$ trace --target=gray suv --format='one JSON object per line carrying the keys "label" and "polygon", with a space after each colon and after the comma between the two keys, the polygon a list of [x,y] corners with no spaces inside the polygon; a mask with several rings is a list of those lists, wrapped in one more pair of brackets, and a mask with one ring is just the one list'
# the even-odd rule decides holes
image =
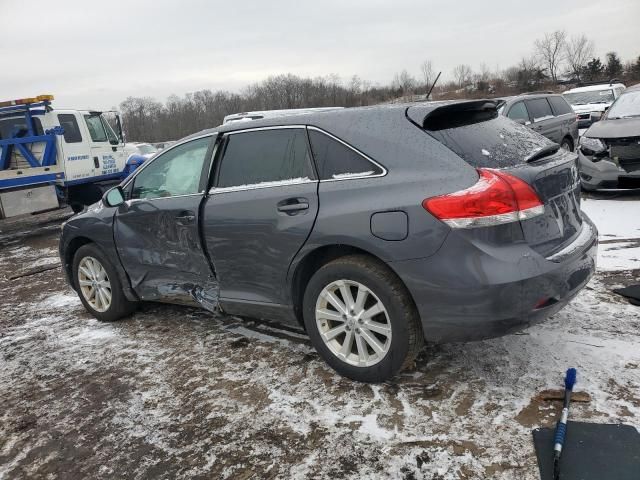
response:
{"label": "gray suv", "polygon": [[534,92],[500,99],[499,109],[500,113],[523,125],[527,126],[538,133],[561,145],[565,150],[574,151],[578,143],[579,133],[577,116],[571,107],[562,95],[547,92],[541,93]]}
{"label": "gray suv", "polygon": [[68,279],[88,311],[100,320],[112,321],[132,313],[139,301],[157,301],[192,305],[236,315],[302,324],[318,352],[336,371],[358,381],[381,382],[413,363],[425,340],[432,342],[471,340],[506,334],[547,318],[567,304],[592,277],[597,246],[595,227],[581,211],[576,156],[528,129],[497,114],[496,102],[484,100],[355,108],[229,124],[195,134],[158,153],[119,186],[107,192],[102,201],[70,219],[61,231],[60,254]]}

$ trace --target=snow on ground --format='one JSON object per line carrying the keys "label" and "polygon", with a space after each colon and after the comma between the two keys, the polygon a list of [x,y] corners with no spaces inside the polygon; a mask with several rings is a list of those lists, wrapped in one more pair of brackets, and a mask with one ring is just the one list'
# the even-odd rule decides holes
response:
{"label": "snow on ground", "polygon": [[[555,424],[561,405],[540,399],[539,391],[561,387],[566,367],[576,366],[579,377],[577,389],[591,394],[591,402],[572,406],[572,418],[583,421],[625,423],[640,428],[640,310],[610,292],[613,285],[629,283],[639,272],[602,270],[569,306],[544,323],[517,334],[482,342],[426,347],[415,368],[382,385],[358,384],[337,376],[316,355],[303,332],[286,327],[253,322],[182,307],[156,304],[145,305],[131,318],[111,324],[100,323],[86,314],[76,295],[65,286],[60,268],[10,281],[14,272],[26,272],[55,249],[57,230],[38,229],[39,235],[0,236],[0,392],[0,478],[83,478],[305,478],[506,479],[529,480],[538,479],[531,429]],[[593,214],[602,238],[629,241],[637,224],[632,215],[620,219],[628,228],[610,229],[616,237],[605,237],[608,227]],[[603,213],[604,222],[640,199],[610,202],[612,213]],[[585,209],[599,210],[589,199]]]}
{"label": "snow on ground", "polygon": [[600,244],[598,259],[598,271],[615,271],[640,268],[640,202],[627,199],[631,197],[623,197],[618,199],[584,198],[581,204],[583,209],[598,227]]}

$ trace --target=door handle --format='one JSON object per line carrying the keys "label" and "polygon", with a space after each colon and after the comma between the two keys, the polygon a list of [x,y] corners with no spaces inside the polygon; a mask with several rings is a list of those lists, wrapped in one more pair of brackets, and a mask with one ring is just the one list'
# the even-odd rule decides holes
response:
{"label": "door handle", "polygon": [[195,216],[194,212],[186,211],[185,212],[181,212],[177,217],[176,215],[176,219],[179,224],[188,224],[194,222],[196,217]]}
{"label": "door handle", "polygon": [[278,203],[277,210],[280,212],[291,214],[300,211],[309,209],[309,201],[305,198],[290,198],[282,201]]}

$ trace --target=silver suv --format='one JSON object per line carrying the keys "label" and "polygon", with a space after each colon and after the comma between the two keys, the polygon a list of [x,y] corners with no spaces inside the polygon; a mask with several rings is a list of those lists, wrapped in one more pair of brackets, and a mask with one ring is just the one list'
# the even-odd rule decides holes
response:
{"label": "silver suv", "polygon": [[561,95],[548,92],[536,92],[499,99],[499,113],[531,129],[557,143],[563,148],[572,152],[578,144],[578,124],[576,116],[571,107]]}

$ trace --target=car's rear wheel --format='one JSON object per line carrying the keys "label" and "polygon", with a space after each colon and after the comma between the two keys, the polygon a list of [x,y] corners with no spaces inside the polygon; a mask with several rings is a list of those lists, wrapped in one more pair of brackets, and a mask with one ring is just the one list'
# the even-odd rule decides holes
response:
{"label": "car's rear wheel", "polygon": [[562,140],[561,144],[561,148],[562,148],[568,151],[573,152],[574,147],[573,144],[572,140],[567,137],[566,137]]}
{"label": "car's rear wheel", "polygon": [[381,263],[365,256],[346,256],[333,261],[320,268],[311,279],[306,289],[303,304],[305,326],[313,344],[324,360],[340,374],[358,381],[371,382],[383,382],[413,363],[423,344],[422,330],[416,309],[405,287],[395,274]]}
{"label": "car's rear wheel", "polygon": [[86,309],[100,321],[114,321],[132,313],[135,309],[136,303],[128,300],[124,294],[120,281],[114,267],[98,247],[93,244],[89,244],[81,246],[73,257],[73,268],[74,284],[81,300]]}

